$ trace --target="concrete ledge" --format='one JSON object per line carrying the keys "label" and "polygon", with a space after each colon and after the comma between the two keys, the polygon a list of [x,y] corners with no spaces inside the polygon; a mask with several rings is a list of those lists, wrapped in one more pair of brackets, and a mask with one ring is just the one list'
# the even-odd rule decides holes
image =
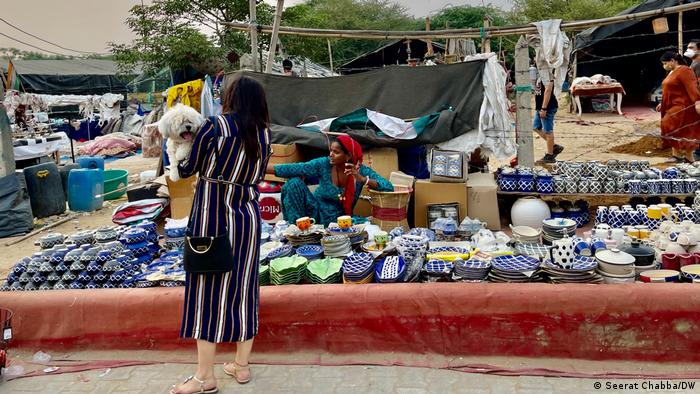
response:
{"label": "concrete ledge", "polygon": [[[312,285],[265,287],[261,289],[260,331],[255,344],[256,353],[290,353],[350,355],[360,363],[364,353],[434,354],[448,357],[485,356],[559,357],[597,360],[700,361],[700,286],[687,284],[583,285],[434,283],[430,284]],[[192,346],[192,341],[178,338],[184,288],[152,288],[0,293],[0,304],[13,310],[14,347],[117,349],[167,349]]]}

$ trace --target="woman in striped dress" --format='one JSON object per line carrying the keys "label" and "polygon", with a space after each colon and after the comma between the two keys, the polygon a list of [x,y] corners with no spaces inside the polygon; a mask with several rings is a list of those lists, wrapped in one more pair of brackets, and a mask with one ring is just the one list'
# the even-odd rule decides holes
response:
{"label": "woman in striped dress", "polygon": [[[247,77],[241,77],[233,82],[223,95],[224,115],[206,122],[194,139],[191,155],[177,167],[182,178],[199,174],[189,225],[192,236],[214,236],[225,233],[229,235],[235,261],[235,271],[215,274],[187,273],[181,337],[197,339],[198,367],[195,375],[171,390],[171,394],[214,393],[218,391],[213,369],[217,342],[238,342],[234,362],[224,364],[224,372],[232,376],[240,383],[246,383],[251,379],[248,363],[254,337],[258,332],[260,215],[258,201],[258,184],[262,179],[271,153],[268,130],[269,118],[265,92],[259,83]],[[227,183],[216,183],[212,181],[219,172]]]}

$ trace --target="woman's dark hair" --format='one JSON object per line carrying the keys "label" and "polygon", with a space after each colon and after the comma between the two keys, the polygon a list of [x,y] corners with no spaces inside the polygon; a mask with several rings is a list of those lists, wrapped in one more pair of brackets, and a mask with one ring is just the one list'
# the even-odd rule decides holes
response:
{"label": "woman's dark hair", "polygon": [[660,61],[665,62],[673,60],[675,60],[681,65],[687,65],[682,55],[676,52],[670,51],[668,51],[661,55]]}
{"label": "woman's dark hair", "polygon": [[338,145],[345,155],[350,156],[351,156],[350,152],[347,149],[341,142],[336,139],[336,140],[332,141]]}
{"label": "woman's dark hair", "polygon": [[224,111],[232,115],[236,115],[238,120],[238,131],[243,141],[246,154],[249,159],[254,159],[260,156],[258,136],[259,129],[268,127],[270,122],[269,117],[268,106],[265,92],[261,84],[253,79],[245,76],[241,76],[233,81],[229,87],[224,93],[222,106]]}

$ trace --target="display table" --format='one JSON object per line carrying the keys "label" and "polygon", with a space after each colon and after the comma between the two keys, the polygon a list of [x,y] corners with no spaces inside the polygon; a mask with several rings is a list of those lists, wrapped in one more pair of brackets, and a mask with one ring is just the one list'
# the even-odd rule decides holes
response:
{"label": "display table", "polygon": [[[622,97],[625,92],[623,86],[617,82],[612,84],[583,85],[573,86],[572,89],[572,95],[574,99],[574,104],[578,112],[578,117],[580,118],[582,114],[582,108],[580,100],[580,97],[587,97],[608,94],[610,101],[610,107],[617,109],[618,115],[623,115],[621,108]],[[615,108],[614,104],[615,95],[617,97]]]}
{"label": "display table", "polygon": [[44,137],[27,139],[14,139],[13,144],[14,158],[16,161],[33,159],[50,155],[58,151],[64,147],[69,147],[71,143],[67,135],[62,132],[54,133]]}
{"label": "display table", "polygon": [[[700,361],[700,285],[675,283],[606,285],[572,284],[418,283],[399,284],[266,286],[261,288],[259,332],[255,339],[255,354],[314,355],[319,361],[326,355],[344,355],[355,364],[376,364],[377,354],[383,355],[383,363],[411,365],[411,358],[403,355],[444,355],[457,362],[460,356],[510,356],[693,362]],[[58,352],[62,349],[139,349],[160,350],[194,346],[194,341],[179,338],[184,292],[181,288],[72,290],[0,293],[0,305],[14,311],[12,346]]]}

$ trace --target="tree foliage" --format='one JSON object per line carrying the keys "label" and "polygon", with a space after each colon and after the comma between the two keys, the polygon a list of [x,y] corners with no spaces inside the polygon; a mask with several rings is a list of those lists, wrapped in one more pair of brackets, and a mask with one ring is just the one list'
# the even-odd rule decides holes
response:
{"label": "tree foliage", "polygon": [[[249,21],[249,4],[247,0],[155,0],[149,5],[132,7],[130,14],[126,21],[127,25],[137,37],[129,44],[110,43],[111,50],[123,73],[132,70],[140,64],[146,72],[151,74],[164,67],[179,69],[191,64],[218,57],[223,58],[228,51],[243,53],[250,51],[247,34],[226,29],[221,23],[227,21]],[[257,19],[258,23],[271,23],[274,8],[258,0]]]}
{"label": "tree foliage", "polygon": [[630,7],[641,3],[643,0],[514,0],[514,6],[510,16],[513,21],[526,23],[535,21],[551,19],[561,19],[569,21],[576,20],[596,19],[614,15]]}
{"label": "tree foliage", "polygon": [[[419,24],[415,19],[408,14],[407,8],[396,2],[388,0],[309,0],[303,3],[285,9],[282,20],[285,26],[354,30],[413,30],[418,28]],[[291,54],[303,55],[320,64],[329,65],[329,60],[326,39],[304,37],[282,36],[281,40],[287,52]],[[366,40],[332,39],[331,42],[335,66],[341,64],[361,54],[381,46],[384,42]]]}

